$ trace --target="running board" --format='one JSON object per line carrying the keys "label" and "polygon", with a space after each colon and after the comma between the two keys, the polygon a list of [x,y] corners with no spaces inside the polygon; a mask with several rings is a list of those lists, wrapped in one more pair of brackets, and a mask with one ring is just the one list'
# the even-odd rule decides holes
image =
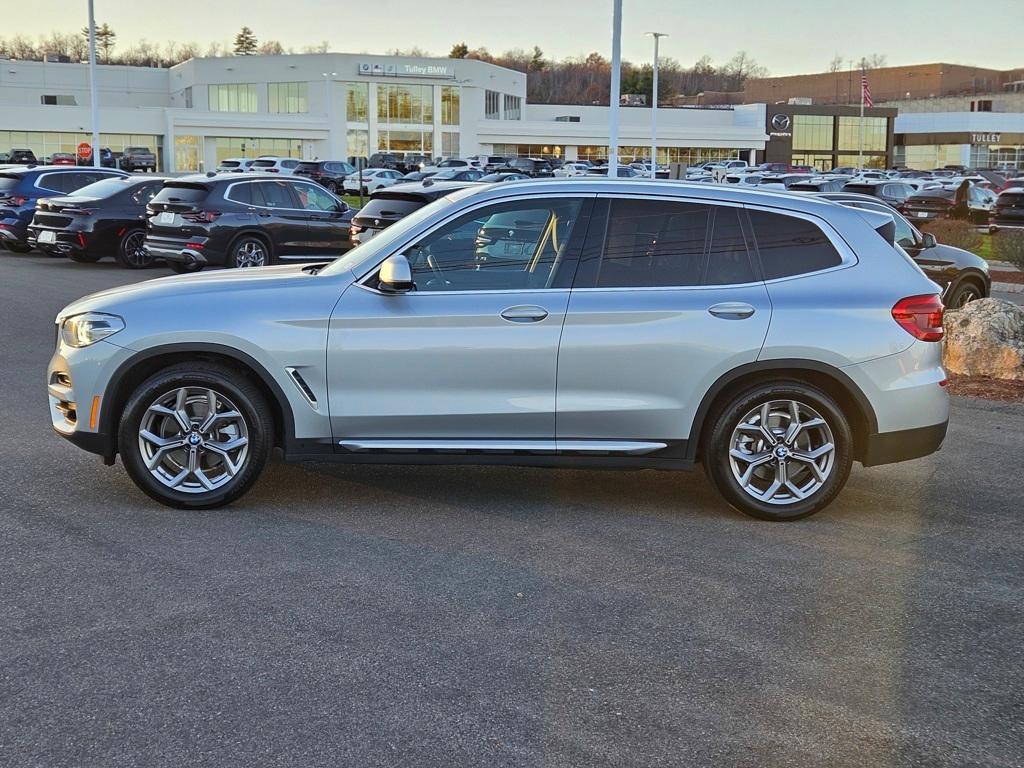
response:
{"label": "running board", "polygon": [[589,454],[643,455],[667,448],[667,443],[647,441],[585,440],[424,440],[366,439],[349,439],[340,441],[340,446],[350,451],[421,451],[496,452],[500,453],[523,452],[548,454],[563,453]]}

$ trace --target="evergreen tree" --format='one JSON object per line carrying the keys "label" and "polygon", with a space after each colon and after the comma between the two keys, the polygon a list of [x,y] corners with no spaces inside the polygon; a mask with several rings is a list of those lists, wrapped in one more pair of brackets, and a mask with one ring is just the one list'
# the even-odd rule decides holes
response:
{"label": "evergreen tree", "polygon": [[252,30],[247,26],[243,26],[235,38],[233,53],[236,55],[253,55],[257,52],[258,42]]}

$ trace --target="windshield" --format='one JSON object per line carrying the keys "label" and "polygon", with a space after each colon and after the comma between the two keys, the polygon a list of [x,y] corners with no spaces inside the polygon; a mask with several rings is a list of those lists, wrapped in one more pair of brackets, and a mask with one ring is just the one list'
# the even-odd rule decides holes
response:
{"label": "windshield", "polygon": [[407,235],[432,219],[439,219],[445,209],[453,203],[476,192],[472,186],[467,188],[455,191],[428,204],[396,222],[368,241],[356,246],[322,270],[321,274],[336,274],[346,271],[351,271],[358,274],[362,264],[371,262],[389,252],[395,244],[402,241]]}
{"label": "windshield", "polygon": [[0,176],[0,192],[9,191],[14,189],[18,185],[20,178],[16,176]]}

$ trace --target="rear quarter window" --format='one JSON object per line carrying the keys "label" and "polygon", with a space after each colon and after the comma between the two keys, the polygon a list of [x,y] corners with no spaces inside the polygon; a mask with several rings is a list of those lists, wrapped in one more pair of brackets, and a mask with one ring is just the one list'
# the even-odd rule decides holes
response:
{"label": "rear quarter window", "polygon": [[197,203],[205,200],[209,192],[204,186],[180,185],[169,185],[164,187],[153,197],[153,202],[158,203]]}
{"label": "rear quarter window", "polygon": [[811,221],[793,216],[758,210],[750,210],[749,215],[765,279],[769,280],[811,273],[840,265],[843,259],[823,231]]}

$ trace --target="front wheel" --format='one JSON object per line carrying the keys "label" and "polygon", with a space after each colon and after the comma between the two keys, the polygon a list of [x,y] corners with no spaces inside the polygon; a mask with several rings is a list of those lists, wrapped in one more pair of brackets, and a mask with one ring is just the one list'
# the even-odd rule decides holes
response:
{"label": "front wheel", "polygon": [[703,452],[703,461],[709,478],[728,502],[741,512],[763,520],[786,521],[802,518],[821,510],[833,500],[845,484],[852,464],[852,433],[848,421],[839,405],[825,392],[801,382],[789,381],[756,386],[737,395],[717,413]]}
{"label": "front wheel", "polygon": [[131,269],[137,269],[149,267],[152,263],[152,258],[145,247],[146,230],[133,230],[125,233],[122,237],[115,255],[117,262],[123,267]]}
{"label": "front wheel", "polygon": [[212,363],[183,363],[156,373],[138,387],[125,407],[118,431],[118,446],[127,472],[141,490],[160,503],[176,508],[207,509],[227,505],[241,496],[256,482],[268,458],[273,442],[273,418],[265,398],[253,383],[230,368]]}

